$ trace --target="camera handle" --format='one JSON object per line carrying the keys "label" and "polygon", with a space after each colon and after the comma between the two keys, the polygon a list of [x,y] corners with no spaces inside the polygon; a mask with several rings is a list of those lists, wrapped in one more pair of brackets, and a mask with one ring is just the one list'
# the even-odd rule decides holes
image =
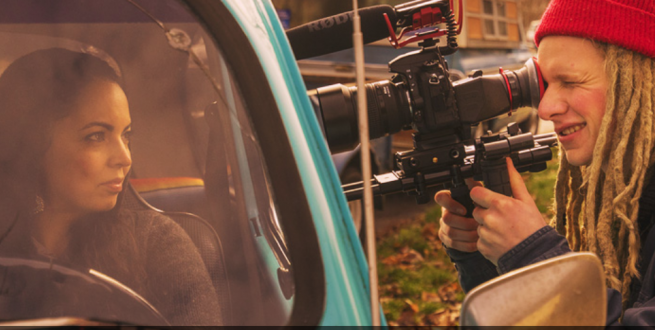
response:
{"label": "camera handle", "polygon": [[472,212],[475,207],[474,203],[470,197],[470,191],[464,180],[460,166],[454,165],[451,169],[451,174],[453,186],[450,190],[451,192],[451,197],[465,207],[467,211],[466,213],[466,217],[472,217]]}
{"label": "camera handle", "polygon": [[[480,158],[479,167],[484,186],[488,189],[497,193],[512,197],[512,192],[507,165],[506,158],[512,155],[512,153],[525,148],[531,148],[535,145],[533,136],[521,135],[517,123],[510,123],[507,127],[507,134],[503,135],[499,134],[483,136],[476,144],[476,157]],[[461,170],[458,176],[457,170],[451,169],[452,184],[451,193],[452,198],[464,206],[467,210],[467,217],[470,217],[475,206],[470,197],[468,187],[461,178]],[[453,168],[457,168],[456,164]]]}
{"label": "camera handle", "polygon": [[[506,160],[504,159],[492,160],[482,160],[481,165],[483,180],[485,187],[495,192],[511,197],[512,194]],[[472,212],[475,206],[470,196],[470,191],[468,187],[461,177],[461,172],[457,166],[455,170],[451,170],[451,175],[453,179],[453,187],[450,189],[451,193],[451,197],[465,207],[467,211],[466,216],[468,217],[472,217]],[[459,174],[454,173],[459,172]]]}
{"label": "camera handle", "polygon": [[505,158],[494,160],[483,160],[481,164],[482,169],[483,181],[485,183],[485,187],[495,192],[511,197],[513,196],[509,179],[509,175]]}

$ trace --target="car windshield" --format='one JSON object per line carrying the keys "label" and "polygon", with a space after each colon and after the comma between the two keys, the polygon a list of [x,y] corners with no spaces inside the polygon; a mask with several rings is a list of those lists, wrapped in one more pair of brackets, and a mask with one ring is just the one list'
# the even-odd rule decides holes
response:
{"label": "car windshield", "polygon": [[0,322],[65,317],[144,325],[284,325],[288,320],[293,306],[295,285],[285,237],[260,146],[229,63],[224,62],[223,51],[181,3],[172,0],[0,0],[0,19],[0,242]]}

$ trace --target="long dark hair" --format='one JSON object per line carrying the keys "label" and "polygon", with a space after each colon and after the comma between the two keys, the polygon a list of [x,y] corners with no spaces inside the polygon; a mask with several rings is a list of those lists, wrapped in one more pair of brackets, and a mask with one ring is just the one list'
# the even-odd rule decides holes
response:
{"label": "long dark hair", "polygon": [[[30,53],[14,61],[0,76],[0,170],[1,202],[12,205],[17,216],[10,218],[19,221],[29,222],[33,216],[37,198],[44,188],[45,177],[42,161],[51,143],[53,122],[68,116],[82,90],[91,83],[98,80],[113,82],[123,87],[122,78],[115,64],[86,51],[75,51],[59,48],[51,48]],[[116,207],[109,211],[93,215],[92,221],[77,221],[70,231],[71,237],[67,251],[74,251],[76,255],[73,259],[90,267],[110,267],[125,275],[141,273],[137,256],[132,224],[121,213],[121,201],[124,194],[120,193]]]}

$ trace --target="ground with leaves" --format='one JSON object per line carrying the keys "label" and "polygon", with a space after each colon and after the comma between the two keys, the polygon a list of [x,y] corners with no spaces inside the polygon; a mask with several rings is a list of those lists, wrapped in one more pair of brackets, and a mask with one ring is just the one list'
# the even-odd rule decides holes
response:
{"label": "ground with leaves", "polygon": [[[441,214],[441,208],[435,204],[423,214],[400,222],[385,233],[378,235],[377,242],[378,265],[380,298],[388,324],[392,326],[457,326],[459,322],[459,311],[465,295],[459,286],[455,269],[445,252],[438,238],[438,225]],[[550,218],[552,214],[550,207],[552,200],[557,167],[557,160],[550,161],[546,171],[524,175],[525,182],[545,218]],[[553,149],[554,154],[557,155],[557,149]]]}

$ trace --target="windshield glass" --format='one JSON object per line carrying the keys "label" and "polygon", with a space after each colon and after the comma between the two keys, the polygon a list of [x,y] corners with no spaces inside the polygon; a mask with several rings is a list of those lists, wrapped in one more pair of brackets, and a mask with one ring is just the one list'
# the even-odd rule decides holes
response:
{"label": "windshield glass", "polygon": [[283,325],[288,321],[294,299],[293,269],[261,150],[239,90],[220,49],[181,4],[172,0],[2,0],[0,16],[0,229],[0,321],[69,317],[144,325]]}

